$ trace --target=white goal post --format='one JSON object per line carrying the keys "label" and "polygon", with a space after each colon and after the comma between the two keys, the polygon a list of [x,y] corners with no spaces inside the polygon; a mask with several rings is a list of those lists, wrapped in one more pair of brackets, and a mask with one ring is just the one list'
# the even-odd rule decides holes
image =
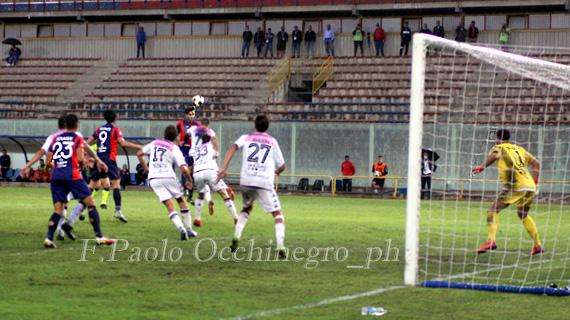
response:
{"label": "white goal post", "polygon": [[[529,287],[546,289],[530,293],[552,293],[565,296],[564,289],[547,287],[552,283],[560,287],[570,286],[570,205],[570,194],[566,198],[566,191],[570,186],[566,172],[570,170],[570,145],[564,141],[570,140],[570,66],[570,49],[523,47],[498,48],[462,43],[418,33],[413,38],[410,102],[406,220],[405,264],[404,283],[411,286],[422,285],[433,280],[444,281],[442,287],[456,287],[497,291],[524,292]],[[509,129],[515,143],[519,144],[543,161],[540,182],[540,194],[535,198],[531,213],[537,216],[537,224],[545,245],[545,254],[533,257],[525,251],[531,241],[515,214],[505,211],[501,215],[501,225],[497,242],[500,248],[485,255],[476,255],[473,245],[486,238],[486,212],[500,188],[495,169],[490,167],[480,176],[470,176],[470,169],[483,161],[489,149],[493,146],[492,133],[501,128]],[[427,193],[425,202],[421,200],[422,148],[428,148],[442,155]]]}

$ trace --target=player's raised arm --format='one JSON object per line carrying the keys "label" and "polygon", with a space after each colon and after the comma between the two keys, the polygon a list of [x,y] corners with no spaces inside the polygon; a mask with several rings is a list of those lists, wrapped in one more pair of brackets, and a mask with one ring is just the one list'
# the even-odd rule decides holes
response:
{"label": "player's raised arm", "polygon": [[472,171],[473,174],[477,174],[482,172],[489,166],[499,159],[499,155],[497,150],[492,150],[490,154],[487,157],[484,163],[473,168]]}
{"label": "player's raised arm", "polygon": [[237,144],[232,144],[227,151],[222,165],[218,173],[216,182],[223,178],[227,176],[227,171],[230,163],[235,153],[238,149],[239,148]]}

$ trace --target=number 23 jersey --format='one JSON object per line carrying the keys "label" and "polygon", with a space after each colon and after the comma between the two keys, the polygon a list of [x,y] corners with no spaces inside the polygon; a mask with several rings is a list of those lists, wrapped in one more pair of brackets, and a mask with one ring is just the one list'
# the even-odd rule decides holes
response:
{"label": "number 23 jersey", "polygon": [[53,163],[54,167],[52,171],[52,180],[81,180],[82,178],[79,163],[77,157],[77,150],[84,147],[84,140],[82,136],[79,132],[63,131],[54,135],[50,136],[52,140],[48,151],[53,153]]}
{"label": "number 23 jersey", "polygon": [[179,167],[187,165],[183,155],[178,146],[171,142],[166,140],[156,139],[142,148],[143,153],[149,156],[149,170],[148,179],[161,178],[171,178],[175,179],[176,175],[173,169],[174,164]]}
{"label": "number 23 jersey", "polygon": [[280,167],[285,164],[282,152],[276,139],[266,133],[255,132],[250,134],[242,135],[235,143],[242,152],[242,163],[240,177],[240,185],[245,186],[256,187],[269,190],[273,189],[276,168]]}

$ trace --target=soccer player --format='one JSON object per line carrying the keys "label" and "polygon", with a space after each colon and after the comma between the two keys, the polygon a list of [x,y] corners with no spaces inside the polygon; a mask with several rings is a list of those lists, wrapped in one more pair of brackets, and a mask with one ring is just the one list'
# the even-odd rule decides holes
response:
{"label": "soccer player", "polygon": [[87,141],[88,146],[97,143],[97,154],[104,162],[108,168],[106,173],[100,172],[99,176],[102,180],[102,185],[104,189],[110,187],[113,191],[113,197],[115,204],[115,218],[124,223],[128,221],[121,211],[120,174],[119,169],[116,162],[118,154],[118,146],[120,145],[125,148],[128,147],[140,150],[143,146],[130,142],[126,141],[123,137],[122,131],[117,127],[115,123],[117,116],[114,110],[106,110],[104,113],[104,118],[107,122],[106,124],[97,128],[91,137]]}
{"label": "soccer player", "polygon": [[285,170],[285,162],[277,140],[268,134],[269,120],[267,116],[262,114],[257,116],[254,121],[256,131],[252,133],[243,135],[228,149],[221,169],[218,174],[218,180],[225,177],[231,160],[237,150],[242,150],[242,162],[240,176],[240,185],[243,191],[243,208],[236,223],[234,237],[230,247],[232,252],[236,251],[244,228],[253,207],[253,203],[257,199],[264,211],[272,214],[275,221],[275,232],[277,249],[280,258],[285,259],[286,255],[284,243],[285,233],[284,217],[281,211],[280,201],[274,188],[274,178]]}
{"label": "soccer player", "polygon": [[372,187],[375,193],[379,193],[381,197],[384,189],[384,185],[388,171],[388,165],[384,161],[383,155],[379,155],[377,162],[374,163],[372,167],[372,172],[374,176],[372,183]]}
{"label": "soccer player", "polygon": [[[195,120],[196,112],[196,107],[193,105],[186,107],[184,111],[184,118],[177,121],[176,125],[179,135],[179,147],[181,151],[185,158],[187,164],[192,167],[193,163],[193,159],[190,155],[191,146],[192,144],[191,137],[188,133],[188,131],[191,127],[200,125],[200,122]],[[193,193],[193,189],[186,188],[185,179],[184,175],[182,175],[182,181],[185,189],[188,193],[188,201],[192,203]]]}
{"label": "soccer player", "polygon": [[[504,128],[496,132],[496,144],[490,151],[485,162],[472,170],[473,175],[483,172],[485,168],[497,162],[497,166],[500,180],[503,188],[496,200],[488,210],[487,222],[488,228],[488,239],[478,248],[477,253],[481,254],[496,249],[496,235],[498,228],[499,221],[498,216],[499,212],[512,204],[517,205],[517,213],[527,231],[535,243],[530,254],[535,255],[544,252],[536,225],[529,213],[531,205],[536,194],[540,168],[540,163],[535,157],[523,148],[510,142],[510,132]],[[527,170],[530,165],[531,171]]]}
{"label": "soccer player", "polygon": [[[51,177],[51,188],[52,198],[54,205],[54,211],[49,221],[47,234],[44,243],[44,247],[49,248],[55,248],[54,238],[54,234],[61,218],[64,206],[68,201],[68,194],[70,193],[77,199],[83,203],[88,209],[89,218],[94,230],[97,244],[112,245],[116,240],[105,238],[101,232],[99,216],[87,185],[83,179],[79,168],[84,159],[84,149],[85,145],[84,140],[77,131],[79,124],[78,118],[74,115],[67,115],[65,119],[65,130],[54,136],[50,145],[48,152],[48,166],[53,166]],[[61,228],[71,240],[75,239],[70,226],[64,223]]]}
{"label": "soccer player", "polygon": [[[238,218],[234,203],[232,199],[232,193],[223,180],[217,180],[217,174],[219,169],[216,161],[218,156],[218,146],[215,133],[212,129],[205,126],[194,126],[189,129],[192,139],[193,144],[190,154],[194,160],[194,164],[192,169],[193,173],[194,183],[199,193],[195,203],[197,220],[201,217],[202,206],[206,192],[210,190],[214,192],[218,192],[224,201],[230,215],[236,224]],[[203,123],[209,123],[207,120]],[[196,220],[193,222],[196,224]]]}
{"label": "soccer player", "polygon": [[[184,157],[176,143],[178,133],[176,127],[172,125],[167,127],[164,132],[164,139],[157,139],[146,145],[142,149],[137,152],[137,157],[144,168],[149,171],[148,177],[150,185],[161,202],[165,205],[170,219],[180,233],[181,240],[186,240],[192,237],[196,237],[197,233],[192,230],[191,215],[184,197],[184,191],[177,179],[173,168],[174,164],[179,167],[186,179],[186,184],[191,188],[192,180],[191,173],[185,161]],[[182,219],[175,210],[173,198],[178,202]],[[145,163],[144,155],[149,155],[149,166]]]}
{"label": "soccer player", "polygon": [[[65,115],[58,118],[58,129],[59,130],[47,137],[43,145],[25,165],[21,171],[23,177],[27,177],[32,166],[34,164],[42,158],[43,156],[48,154],[50,146],[55,136],[65,131],[66,123],[66,116]],[[106,171],[107,167],[88,146],[84,146],[87,153],[95,162],[95,167],[99,167],[99,170]],[[65,219],[60,219],[59,225],[57,227],[57,234],[58,240],[63,240],[65,235],[61,227],[65,221]],[[83,204],[80,201],[76,206],[73,211],[75,212],[77,209],[80,214],[84,208]],[[63,216],[66,217],[67,215],[67,202],[63,208]],[[68,200],[72,200],[73,196],[70,194],[68,194]],[[80,133],[77,134],[81,135]]]}

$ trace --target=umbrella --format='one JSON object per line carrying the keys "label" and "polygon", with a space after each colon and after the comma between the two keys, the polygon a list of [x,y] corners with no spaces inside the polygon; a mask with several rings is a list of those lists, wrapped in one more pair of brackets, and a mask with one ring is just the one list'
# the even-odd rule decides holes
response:
{"label": "umbrella", "polygon": [[7,38],[2,41],[2,44],[11,45],[22,45],[21,41],[17,39],[13,38]]}
{"label": "umbrella", "polygon": [[432,161],[437,161],[440,157],[437,152],[436,152],[429,148],[422,148],[422,156],[424,152],[428,154],[428,158]]}

